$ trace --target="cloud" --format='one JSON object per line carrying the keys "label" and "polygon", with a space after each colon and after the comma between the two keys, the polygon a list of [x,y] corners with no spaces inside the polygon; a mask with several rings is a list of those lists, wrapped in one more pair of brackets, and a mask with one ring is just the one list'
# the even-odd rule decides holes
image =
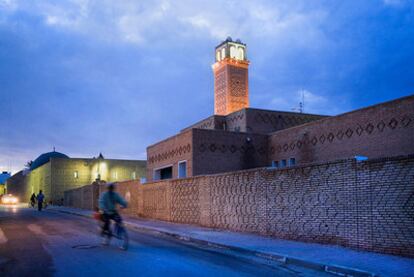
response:
{"label": "cloud", "polygon": [[383,0],[383,3],[388,6],[399,6],[404,4],[406,2],[403,0]]}
{"label": "cloud", "polygon": [[301,4],[289,5],[277,2],[271,4],[267,1],[228,1],[214,0],[206,2],[194,2],[189,0],[177,1],[164,0],[146,1],[114,1],[70,0],[59,2],[48,0],[43,1],[1,0],[9,6],[13,6],[17,10],[42,17],[47,26],[85,35],[92,39],[106,40],[111,43],[129,43],[141,45],[163,37],[195,37],[206,36],[219,40],[224,40],[228,35],[248,39],[265,38],[269,40],[276,40],[286,38],[300,42],[305,46],[315,45],[308,40],[323,39],[318,27],[324,20],[326,13],[321,9],[312,9]]}
{"label": "cloud", "polygon": [[88,157],[95,156],[101,151],[108,157],[143,158],[146,146],[174,134],[179,130],[211,114],[213,110],[213,78],[210,66],[214,59],[213,48],[228,36],[240,39],[248,45],[248,57],[251,61],[249,72],[249,94],[252,107],[291,111],[301,100],[301,90],[305,88],[305,112],[313,113],[334,114],[398,97],[412,92],[414,71],[412,46],[408,43],[414,39],[414,24],[410,9],[385,9],[383,5],[392,5],[398,2],[344,1],[340,2],[295,0],[289,1],[258,0],[254,1],[216,0],[204,1],[176,0],[120,1],[100,0],[43,0],[35,1],[13,0],[0,0],[0,110],[7,115],[0,138],[0,161],[14,160],[21,164],[56,146],[58,150],[72,156]]}

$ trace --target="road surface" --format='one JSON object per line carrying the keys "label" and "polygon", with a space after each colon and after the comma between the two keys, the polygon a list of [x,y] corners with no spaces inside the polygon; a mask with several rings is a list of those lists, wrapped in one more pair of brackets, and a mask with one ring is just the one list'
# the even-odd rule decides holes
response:
{"label": "road surface", "polygon": [[97,226],[94,220],[47,210],[41,212],[22,206],[15,207],[5,206],[0,206],[0,276],[159,276],[306,276],[328,276],[300,268],[287,267],[254,257],[245,256],[225,249],[209,248],[202,248],[170,238],[129,230],[130,244],[128,251],[123,251],[117,248],[113,240],[110,246],[100,246],[101,238],[97,236]]}

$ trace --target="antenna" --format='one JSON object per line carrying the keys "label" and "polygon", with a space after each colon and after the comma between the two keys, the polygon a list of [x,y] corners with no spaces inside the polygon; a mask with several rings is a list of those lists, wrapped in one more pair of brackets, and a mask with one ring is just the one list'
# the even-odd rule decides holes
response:
{"label": "antenna", "polygon": [[302,102],[300,102],[300,113],[304,113],[305,105],[305,90],[301,90],[302,96],[301,94],[302,98]]}
{"label": "antenna", "polygon": [[292,111],[296,111],[300,113],[304,113],[305,105],[305,91],[307,90],[300,89],[302,90],[297,91],[301,93],[301,101],[299,103],[299,107],[297,108],[292,108]]}

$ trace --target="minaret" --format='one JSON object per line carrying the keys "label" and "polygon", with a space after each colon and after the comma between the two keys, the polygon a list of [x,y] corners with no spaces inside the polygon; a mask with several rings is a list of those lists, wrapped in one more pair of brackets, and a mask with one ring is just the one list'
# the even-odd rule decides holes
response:
{"label": "minaret", "polygon": [[229,36],[227,39],[215,48],[215,62],[212,67],[214,75],[214,115],[227,115],[233,112],[249,107],[248,88],[248,70],[249,62],[246,55],[246,45],[239,40],[233,41]]}

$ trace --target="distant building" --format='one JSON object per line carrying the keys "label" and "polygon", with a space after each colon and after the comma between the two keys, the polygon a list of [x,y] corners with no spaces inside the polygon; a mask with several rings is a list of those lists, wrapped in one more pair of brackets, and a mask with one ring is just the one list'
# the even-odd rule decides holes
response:
{"label": "distant building", "polygon": [[37,194],[41,189],[45,194],[47,200],[60,201],[63,197],[64,191],[86,185],[98,180],[109,182],[132,180],[141,178],[145,176],[146,161],[137,160],[129,160],[105,159],[101,154],[96,158],[70,158],[65,154],[54,151],[48,153],[44,153],[32,162],[28,170],[18,172],[9,179],[7,185],[9,192],[19,196],[22,199],[28,199],[32,193]]}
{"label": "distant building", "polygon": [[0,195],[6,194],[7,192],[6,183],[7,179],[11,177],[11,174],[9,172],[5,171],[3,171],[0,175]]}
{"label": "distant building", "polygon": [[213,67],[215,87],[214,93],[215,99],[214,115],[203,120],[183,130],[178,134],[147,147],[147,181],[153,181],[172,178],[180,178],[260,167],[283,167],[358,157],[376,158],[410,154],[414,154],[414,95],[335,116],[326,116],[301,113],[265,110],[249,108],[248,93],[248,66],[246,45],[238,41],[234,42],[229,38],[216,47],[216,58]]}

